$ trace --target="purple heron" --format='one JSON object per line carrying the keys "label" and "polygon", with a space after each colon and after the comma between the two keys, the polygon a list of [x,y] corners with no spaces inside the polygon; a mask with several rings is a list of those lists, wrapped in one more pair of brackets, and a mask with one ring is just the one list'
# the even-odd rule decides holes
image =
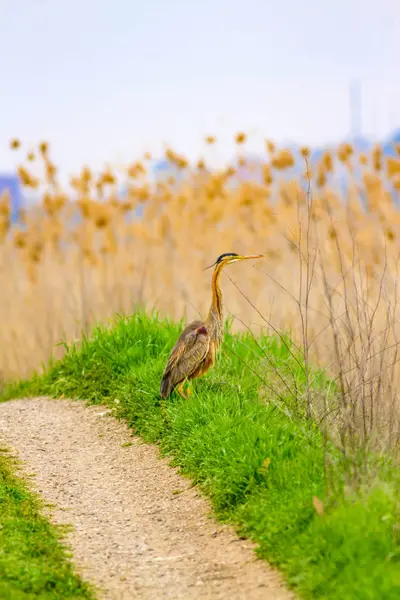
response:
{"label": "purple heron", "polygon": [[212,299],[208,315],[205,321],[195,320],[184,329],[173,348],[166,365],[160,387],[160,394],[163,399],[168,398],[176,386],[178,391],[184,398],[188,397],[183,388],[186,381],[202,376],[214,365],[216,352],[222,343],[224,319],[222,293],[219,282],[223,268],[230,263],[243,260],[262,258],[264,255],[250,255],[244,256],[233,253],[225,253],[218,257],[217,261],[207,268],[215,267],[211,281]]}

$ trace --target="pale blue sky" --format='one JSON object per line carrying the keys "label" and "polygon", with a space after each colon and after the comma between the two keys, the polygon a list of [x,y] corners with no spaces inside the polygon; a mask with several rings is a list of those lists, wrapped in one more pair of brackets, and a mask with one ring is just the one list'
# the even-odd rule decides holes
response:
{"label": "pale blue sky", "polygon": [[55,160],[69,172],[86,162],[96,167],[105,162],[130,160],[146,150],[159,154],[165,141],[194,158],[202,152],[202,138],[209,133],[215,133],[221,141],[218,148],[212,150],[210,160],[224,160],[232,154],[232,134],[239,129],[252,132],[249,150],[260,150],[264,136],[278,140],[316,143],[340,140],[349,130],[348,85],[352,78],[358,77],[363,83],[363,128],[365,133],[380,136],[400,125],[400,0],[287,0],[279,2],[267,0],[17,0],[0,0],[0,71],[1,75],[0,126],[1,133],[0,170],[12,168],[15,159],[7,147],[8,139],[16,135],[31,143],[46,137],[53,144]]}

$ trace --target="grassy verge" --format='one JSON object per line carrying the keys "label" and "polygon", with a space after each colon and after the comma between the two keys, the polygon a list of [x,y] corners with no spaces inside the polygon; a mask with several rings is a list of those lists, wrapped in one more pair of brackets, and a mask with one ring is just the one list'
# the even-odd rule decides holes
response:
{"label": "grassy verge", "polygon": [[50,524],[41,514],[40,502],[19,477],[15,476],[16,462],[4,448],[0,448],[0,599],[5,600],[26,600],[31,599],[52,600],[61,599],[88,600],[94,597],[89,587],[74,574],[66,548],[61,544],[61,530]]}
{"label": "grassy verge", "polygon": [[[7,388],[2,397],[43,394],[84,398],[96,403],[107,403],[148,441],[159,442],[162,452],[173,455],[173,461],[208,495],[219,518],[233,522],[240,532],[258,542],[260,554],[283,571],[289,584],[304,598],[355,599],[394,599],[400,597],[400,543],[398,491],[398,476],[395,468],[385,464],[360,481],[359,490],[344,494],[345,475],[337,450],[326,445],[318,427],[306,418],[287,387],[280,386],[281,399],[277,402],[268,387],[274,377],[264,356],[272,358],[280,373],[290,374],[290,388],[296,388],[299,398],[305,385],[301,361],[295,358],[287,346],[274,338],[264,337],[256,341],[249,335],[225,337],[225,350],[213,372],[194,383],[194,393],[188,402],[174,395],[167,403],[168,421],[163,420],[158,392],[160,379],[166,359],[180,328],[175,324],[136,314],[131,319],[120,319],[113,328],[98,328],[90,340],[84,340],[80,347],[71,346],[63,360],[49,367],[43,376]],[[316,379],[318,385],[327,385],[322,376]],[[314,495],[322,501],[322,505],[313,505]],[[327,480],[327,455],[331,466]]]}

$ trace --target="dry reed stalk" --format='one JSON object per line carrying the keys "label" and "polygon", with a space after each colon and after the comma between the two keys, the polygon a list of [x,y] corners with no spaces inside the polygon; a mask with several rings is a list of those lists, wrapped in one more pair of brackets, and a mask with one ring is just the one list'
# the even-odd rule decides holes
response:
{"label": "dry reed stalk", "polygon": [[[228,310],[237,316],[233,329],[267,329],[272,332],[290,331],[296,344],[303,352],[306,383],[305,411],[310,415],[339,414],[337,433],[346,448],[369,444],[373,437],[392,447],[399,441],[399,401],[400,367],[397,354],[398,324],[398,260],[397,241],[400,237],[400,214],[388,189],[397,182],[398,158],[386,163],[378,146],[370,155],[357,156],[348,144],[324,155],[312,173],[307,146],[297,156],[268,142],[266,162],[261,166],[258,181],[236,181],[237,172],[230,168],[208,173],[205,159],[192,168],[184,156],[168,148],[167,155],[176,168],[177,178],[151,187],[145,162],[138,161],[127,168],[128,198],[119,199],[117,189],[118,175],[109,167],[97,178],[87,166],[71,181],[73,192],[62,192],[47,144],[41,144],[29,169],[21,165],[20,176],[25,185],[43,190],[43,205],[27,213],[24,226],[9,226],[9,210],[3,198],[0,207],[2,238],[0,245],[0,310],[3,318],[0,324],[0,369],[5,378],[28,376],[52,355],[60,356],[63,350],[55,345],[61,338],[76,339],[99,321],[105,321],[117,313],[130,313],[135,306],[156,307],[162,316],[194,318],[206,310],[209,299],[209,278],[201,269],[223,251],[265,252],[266,264],[249,271],[238,265],[224,280]],[[337,379],[341,400],[335,408],[313,397],[312,363],[325,366],[331,376]],[[357,162],[363,168],[363,186],[353,184],[344,199],[332,186],[332,178],[341,164],[351,172]],[[306,165],[305,175],[289,181],[282,176],[297,160]],[[293,392],[293,381],[282,382],[277,374],[277,388]],[[241,131],[235,141],[242,148],[247,136]],[[134,214],[138,206],[145,210],[141,220]],[[212,146],[216,140],[210,135],[205,142]],[[21,142],[12,141],[11,146],[17,151]],[[240,282],[239,290],[229,279]],[[43,177],[37,174],[42,164]]]}

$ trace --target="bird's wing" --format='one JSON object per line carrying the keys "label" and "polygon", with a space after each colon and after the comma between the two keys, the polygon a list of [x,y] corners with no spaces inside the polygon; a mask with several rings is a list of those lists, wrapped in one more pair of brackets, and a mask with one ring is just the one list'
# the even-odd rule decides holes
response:
{"label": "bird's wing", "polygon": [[195,330],[199,327],[204,326],[204,323],[201,321],[194,321],[187,326],[182,332],[174,346],[171,351],[167,364],[165,368],[164,374],[166,374],[174,367],[176,363],[180,358],[182,354],[186,347],[189,347],[195,342],[196,336]]}
{"label": "bird's wing", "polygon": [[194,373],[205,358],[209,349],[210,339],[204,336],[199,336],[192,345],[184,350],[181,356],[175,365],[171,373],[173,380],[177,383]]}
{"label": "bird's wing", "polygon": [[190,376],[203,360],[208,351],[210,342],[209,337],[202,335],[198,336],[195,331],[198,327],[203,326],[203,322],[197,321],[188,326],[182,333],[171,352],[164,372],[164,378],[169,376],[173,381],[177,383],[186,377]]}

